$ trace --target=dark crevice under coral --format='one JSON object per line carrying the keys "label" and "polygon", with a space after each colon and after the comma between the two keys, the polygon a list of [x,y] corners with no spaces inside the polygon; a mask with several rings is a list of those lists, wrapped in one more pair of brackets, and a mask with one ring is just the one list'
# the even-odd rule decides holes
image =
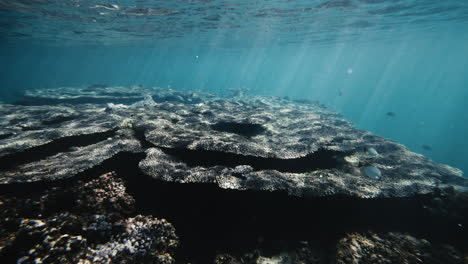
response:
{"label": "dark crevice under coral", "polygon": [[67,152],[73,147],[81,147],[97,143],[115,135],[117,130],[114,129],[103,132],[88,134],[65,137],[57,139],[43,145],[32,147],[17,153],[8,154],[0,158],[0,171],[10,169],[20,165],[29,163],[43,159],[61,152]]}
{"label": "dark crevice under coral", "polygon": [[8,133],[0,135],[0,140],[3,139],[9,138],[10,137],[14,135],[13,133]]}
{"label": "dark crevice under coral", "polygon": [[335,168],[339,165],[338,158],[343,153],[341,152],[321,149],[304,157],[292,159],[267,158],[216,151],[180,149],[166,148],[161,148],[163,152],[176,158],[190,167],[194,167],[198,166],[207,167],[221,166],[233,168],[240,165],[249,165],[255,170],[274,170],[282,172],[300,173],[313,171],[321,169],[330,169]]}
{"label": "dark crevice under coral", "polygon": [[[269,158],[260,157],[230,153],[220,151],[198,150],[194,150],[183,148],[169,148],[157,147],[165,153],[174,157],[190,167],[194,167],[198,166],[207,167],[221,166],[233,168],[240,165],[249,165],[255,170],[276,170],[282,172],[290,172],[295,173],[308,172],[320,169],[331,169],[339,166],[339,157],[344,156],[343,152],[321,149],[315,152],[300,158],[291,159]],[[146,140],[144,133],[144,129],[137,127],[134,131],[136,137],[145,148],[156,147],[150,142]]]}
{"label": "dark crevice under coral", "polygon": [[233,133],[241,135],[248,137],[251,137],[256,136],[266,131],[266,129],[260,124],[245,123],[233,122],[221,121],[211,126],[212,129],[217,131]]}

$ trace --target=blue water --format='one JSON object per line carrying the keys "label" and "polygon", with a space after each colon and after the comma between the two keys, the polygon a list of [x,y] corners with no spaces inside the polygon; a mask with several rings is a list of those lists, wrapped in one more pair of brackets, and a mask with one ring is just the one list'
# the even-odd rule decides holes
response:
{"label": "blue water", "polygon": [[468,112],[465,105],[468,100],[468,1],[394,0],[260,1],[84,1],[32,0],[12,1],[0,0],[0,101],[14,101],[24,90],[65,86],[80,86],[98,83],[110,85],[132,85],[137,84],[184,89],[202,90],[220,93],[230,88],[246,88],[253,94],[285,96],[318,100],[330,108],[340,112],[359,127],[402,143],[413,151],[424,154],[437,162],[444,163],[468,171]]}

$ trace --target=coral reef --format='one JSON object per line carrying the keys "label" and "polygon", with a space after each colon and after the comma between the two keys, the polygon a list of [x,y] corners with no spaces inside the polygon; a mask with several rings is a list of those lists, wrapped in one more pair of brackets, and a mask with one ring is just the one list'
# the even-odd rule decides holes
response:
{"label": "coral reef", "polygon": [[419,239],[408,234],[392,233],[383,234],[383,235],[373,233],[365,234],[360,234],[352,233],[343,238],[338,242],[337,249],[337,264],[354,264],[358,263],[365,264],[376,264],[409,263],[407,264],[428,263],[440,264],[447,263],[464,263],[466,260],[461,252],[448,245],[434,245],[425,239]]}
{"label": "coral reef", "polygon": [[434,162],[393,141],[356,128],[349,122],[316,102],[291,100],[285,98],[238,95],[231,99],[196,92],[144,87],[110,87],[101,84],[88,87],[45,89],[26,92],[25,97],[14,104],[0,104],[0,263],[271,263],[337,264],[368,263],[467,263],[468,181],[458,169]]}
{"label": "coral reef", "polygon": [[[156,179],[168,181],[202,183],[215,183],[223,189],[285,191],[292,195],[303,197],[314,197],[338,195],[367,198],[378,197],[403,197],[432,193],[440,188],[451,187],[466,191],[468,182],[457,169],[433,162],[424,156],[408,151],[404,146],[392,141],[355,128],[352,124],[317,103],[298,103],[282,98],[254,96],[225,99],[209,95],[154,88],[133,87],[129,88],[100,86],[92,89],[88,88],[74,89],[68,88],[28,91],[25,98],[31,102],[47,99],[66,100],[80,98],[84,101],[62,104],[34,106],[3,105],[0,109],[0,122],[4,128],[0,146],[0,183],[47,181],[76,176],[115,158],[120,153],[146,153],[147,157],[140,164],[140,170]],[[94,104],[85,98],[133,98],[141,100],[117,107],[110,100]],[[368,154],[371,148],[379,155]]]}
{"label": "coral reef", "polygon": [[19,193],[0,196],[0,216],[2,220],[0,224],[0,259],[4,259],[6,263],[14,262],[21,263],[169,263],[174,263],[172,254],[178,242],[174,229],[166,220],[160,220],[150,216],[135,215],[135,201],[126,191],[122,181],[116,178],[114,174],[108,173],[88,182],[78,181],[67,187],[57,187],[31,193]]}

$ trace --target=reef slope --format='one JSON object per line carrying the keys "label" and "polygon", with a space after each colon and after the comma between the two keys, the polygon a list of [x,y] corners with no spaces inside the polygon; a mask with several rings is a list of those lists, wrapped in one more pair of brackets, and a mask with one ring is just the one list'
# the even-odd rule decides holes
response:
{"label": "reef slope", "polygon": [[[275,97],[253,96],[218,97],[204,93],[157,88],[129,87],[108,87],[103,84],[80,88],[62,88],[27,91],[24,98],[13,104],[0,105],[0,188],[4,194],[0,205],[5,207],[1,224],[0,257],[25,261],[47,257],[58,260],[67,254],[69,262],[94,261],[101,263],[116,263],[120,260],[163,263],[174,263],[174,248],[179,242],[172,230],[171,223],[180,237],[180,262],[196,260],[220,263],[358,263],[397,263],[404,260],[413,263],[423,260],[433,263],[464,263],[467,254],[459,249],[467,245],[466,234],[468,181],[458,169],[436,163],[396,142],[357,128],[351,123],[316,102],[296,101]],[[93,190],[99,179],[111,182],[129,190],[127,202],[136,200],[124,214],[110,207],[93,209],[85,207],[72,211],[60,206],[51,213],[41,211],[57,205],[53,201],[60,198],[49,193],[66,193],[70,185],[76,187],[64,202],[70,206],[83,203],[81,184]],[[24,243],[24,233],[41,241],[47,237],[52,227],[60,230],[51,237],[76,248],[71,257],[66,248],[51,257],[41,246]],[[107,226],[115,226],[99,241],[85,230],[100,216],[114,219]],[[147,236],[164,238],[162,244],[139,244],[146,253],[140,255],[128,254],[128,239],[144,240]],[[58,217],[81,223],[71,233],[64,226],[55,227]],[[28,197],[19,209],[11,209],[16,200]],[[390,252],[398,244],[402,257]],[[18,247],[20,253],[11,253]],[[145,227],[145,236],[140,232]]]}

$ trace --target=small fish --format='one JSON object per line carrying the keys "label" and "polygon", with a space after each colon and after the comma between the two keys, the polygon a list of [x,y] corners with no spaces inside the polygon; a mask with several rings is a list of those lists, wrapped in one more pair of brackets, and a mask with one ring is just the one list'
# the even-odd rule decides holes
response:
{"label": "small fish", "polygon": [[338,96],[342,96],[342,91],[340,89],[338,92]]}
{"label": "small fish", "polygon": [[432,149],[432,147],[428,145],[421,145],[421,148],[425,149],[423,150],[431,151]]}
{"label": "small fish", "polygon": [[378,156],[379,154],[376,150],[376,149],[372,147],[368,147],[370,148],[367,148],[367,154],[373,156]]}
{"label": "small fish", "polygon": [[366,176],[373,178],[378,179],[382,177],[382,173],[381,172],[377,167],[373,166],[364,166],[366,167],[362,167],[362,170]]}
{"label": "small fish", "polygon": [[396,115],[396,113],[392,112],[387,112],[386,115],[391,117],[395,117]]}

